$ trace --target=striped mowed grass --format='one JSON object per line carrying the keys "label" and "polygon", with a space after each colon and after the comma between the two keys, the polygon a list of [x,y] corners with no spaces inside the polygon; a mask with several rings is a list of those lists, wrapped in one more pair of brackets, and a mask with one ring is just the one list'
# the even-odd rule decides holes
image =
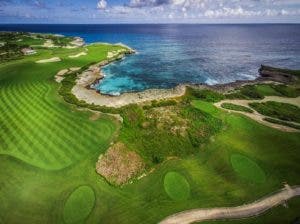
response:
{"label": "striped mowed grass", "polygon": [[116,129],[116,123],[106,116],[94,121],[89,120],[90,112],[80,112],[74,108],[66,104],[57,94],[59,85],[53,81],[55,75],[60,69],[78,66],[83,66],[94,61],[100,61],[106,59],[107,51],[115,46],[101,45],[90,47],[90,55],[82,59],[67,59],[68,52],[60,50],[55,53],[62,57],[63,61],[58,63],[53,63],[37,65],[33,62],[38,59],[55,52],[50,52],[44,51],[36,57],[35,56],[1,66],[0,73],[0,154],[10,155],[30,164],[48,170],[55,170],[64,168],[81,159],[93,153],[99,153],[106,149]]}

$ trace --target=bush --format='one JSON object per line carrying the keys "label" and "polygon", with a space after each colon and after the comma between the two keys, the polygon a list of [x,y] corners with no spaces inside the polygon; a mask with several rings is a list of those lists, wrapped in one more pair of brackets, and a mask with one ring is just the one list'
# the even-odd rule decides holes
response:
{"label": "bush", "polygon": [[209,102],[218,102],[224,99],[225,98],[223,94],[210,90],[200,90],[192,88],[188,88],[187,91],[187,96],[188,98],[193,100],[194,99],[200,99]]}
{"label": "bush", "polygon": [[300,125],[297,125],[295,124],[282,121],[271,118],[264,118],[264,120],[269,122],[272,123],[286,126],[296,129],[300,130]]}
{"label": "bush", "polygon": [[282,120],[288,121],[292,121],[300,123],[300,108],[296,106],[289,104],[285,103],[281,103],[272,101],[267,101],[269,102],[259,103],[251,103],[248,105],[261,114],[272,117]]}
{"label": "bush", "polygon": [[223,108],[236,111],[240,111],[249,113],[253,113],[253,109],[252,111],[250,108],[243,106],[230,103],[224,103],[220,106]]}

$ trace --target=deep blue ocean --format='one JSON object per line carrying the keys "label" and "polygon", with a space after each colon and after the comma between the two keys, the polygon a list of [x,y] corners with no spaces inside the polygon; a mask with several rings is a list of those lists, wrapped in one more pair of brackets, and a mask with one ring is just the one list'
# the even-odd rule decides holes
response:
{"label": "deep blue ocean", "polygon": [[129,56],[122,60],[106,66],[103,70],[106,76],[97,87],[101,92],[112,94],[118,94],[123,92],[138,91],[150,88],[169,88],[181,83],[204,83],[211,84],[231,82],[237,80],[254,79],[258,74],[258,68],[262,64],[296,69],[300,69],[300,25],[292,25],[278,24],[266,25],[189,25],[185,24],[159,25],[154,25],[0,25],[0,30],[13,31],[24,31],[62,34],[68,36],[79,36],[84,38],[87,43],[97,42],[124,43],[137,50],[137,54]]}

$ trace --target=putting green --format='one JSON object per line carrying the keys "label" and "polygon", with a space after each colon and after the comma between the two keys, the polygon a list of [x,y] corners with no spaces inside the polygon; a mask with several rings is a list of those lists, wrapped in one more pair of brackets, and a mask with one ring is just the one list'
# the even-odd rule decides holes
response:
{"label": "putting green", "polygon": [[94,206],[95,200],[95,196],[94,192],[92,188],[88,186],[81,186],[74,190],[69,197],[65,203],[63,216],[66,223],[77,223],[83,221],[88,217],[92,210]]}
{"label": "putting green", "polygon": [[245,156],[237,154],[235,154],[231,156],[231,163],[233,168],[238,175],[250,181],[257,183],[264,183],[266,179],[264,171],[253,161]]}
{"label": "putting green", "polygon": [[190,186],[188,182],[185,177],[180,174],[176,172],[169,172],[165,175],[164,180],[164,188],[166,192],[170,198],[177,201],[184,200],[188,198],[190,194]]}

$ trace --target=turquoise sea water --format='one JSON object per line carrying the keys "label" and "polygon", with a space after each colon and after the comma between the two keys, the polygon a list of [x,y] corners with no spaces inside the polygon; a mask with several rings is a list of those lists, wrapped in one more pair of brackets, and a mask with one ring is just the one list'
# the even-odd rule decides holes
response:
{"label": "turquoise sea water", "polygon": [[103,69],[106,77],[94,87],[104,93],[111,94],[119,94],[125,92],[138,91],[150,88],[170,88],[182,83],[205,83],[209,84],[226,83],[238,80],[246,80],[256,78],[258,74],[257,70],[261,64],[291,68],[300,68],[300,25],[273,24],[249,25],[188,25],[184,24],[178,25],[147,25],[0,25],[0,30],[18,30],[36,32],[58,33],[70,36],[82,36],[87,43],[97,42],[124,43],[137,50],[137,54],[127,57],[123,60],[110,64]]}

